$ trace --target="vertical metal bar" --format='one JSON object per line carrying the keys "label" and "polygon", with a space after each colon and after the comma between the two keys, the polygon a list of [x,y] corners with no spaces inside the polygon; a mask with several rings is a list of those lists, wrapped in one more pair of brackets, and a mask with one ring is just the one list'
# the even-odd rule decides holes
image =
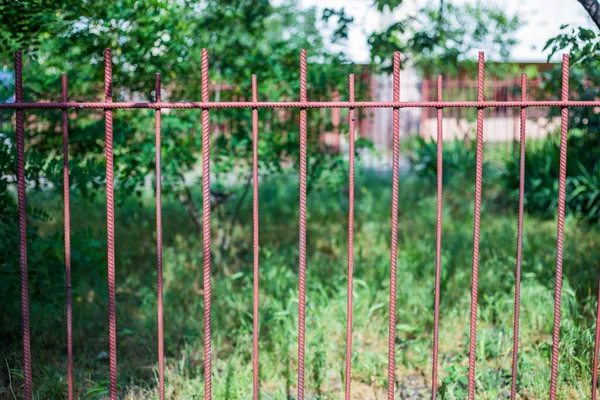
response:
{"label": "vertical metal bar", "polygon": [[[524,191],[525,169],[526,133],[526,107],[521,107],[520,114],[520,179],[519,194],[518,227],[517,250],[516,258],[515,279],[514,321],[513,344],[512,367],[511,400],[516,400],[517,385],[516,387],[517,379],[518,349],[519,341],[520,305],[520,291],[521,275],[522,253],[523,224],[524,214]],[[521,75],[521,101],[525,102],[527,97],[527,79],[525,74]]]}
{"label": "vertical metal bar", "polygon": [[[437,396],[438,372],[438,354],[439,332],[440,304],[441,259],[442,221],[442,201],[443,179],[443,124],[442,108],[438,106],[437,111],[437,194],[436,217],[436,254],[435,277],[434,302],[434,329],[432,367],[432,399],[435,400]],[[437,101],[442,102],[442,75],[437,75]]]}
{"label": "vertical metal bar", "polygon": [[[106,159],[106,185],[107,241],[108,282],[109,334],[109,366],[110,382],[109,395],[111,400],[117,400],[117,355],[116,332],[115,275],[114,221],[114,190],[113,155],[113,115],[110,109],[104,109],[105,123],[105,131],[106,143],[105,147]],[[104,49],[104,80],[105,102],[112,102],[112,54],[110,49]]]}
{"label": "vertical metal bar", "polygon": [[[211,234],[210,197],[210,135],[209,110],[205,108],[202,111],[201,119],[202,127],[202,150],[203,186],[202,190],[203,194],[203,262],[204,310],[204,358],[205,390],[204,399],[208,400],[212,399],[212,366],[211,359],[212,355],[211,346]],[[209,102],[209,72],[208,53],[207,49],[202,49],[202,55],[201,63],[202,65],[201,80],[202,102]]]}
{"label": "vertical metal bar", "polygon": [[[470,322],[469,362],[468,383],[468,399],[473,400],[475,395],[476,336],[477,322],[478,286],[479,255],[482,189],[483,142],[483,128],[484,108],[478,108],[477,113],[477,133],[476,156],[476,172],[475,193],[474,216],[474,236],[473,243],[472,276],[471,301]],[[477,102],[484,102],[484,53],[480,51],[478,59]]]}
{"label": "vertical metal bar", "polygon": [[[67,351],[68,369],[67,374],[68,382],[68,400],[74,400],[73,375],[73,359],[72,336],[72,294],[71,271],[71,255],[70,232],[70,192],[68,154],[68,111],[65,107],[62,111],[63,154],[63,198],[64,232],[65,263],[66,285],[66,302],[67,324]],[[62,74],[62,102],[68,102],[68,87],[67,74]]]}
{"label": "vertical metal bar", "polygon": [[593,369],[592,374],[591,397],[592,400],[597,400],[598,369],[598,359],[600,343],[600,270],[599,268],[598,283],[598,293],[597,297],[598,303],[597,302],[596,322],[595,343],[594,350]]}
{"label": "vertical metal bar", "polygon": [[[349,179],[348,202],[349,206],[348,213],[348,267],[347,298],[347,315],[346,338],[346,371],[345,394],[345,399],[350,400],[351,396],[351,371],[352,349],[353,303],[353,277],[354,259],[353,255],[354,249],[354,184],[355,162],[355,109],[351,107],[348,114],[349,122]],[[348,82],[349,99],[350,103],[355,101],[354,90],[354,74],[350,74]]]}
{"label": "vertical metal bar", "polygon": [[[305,315],[306,293],[306,207],[307,185],[307,108],[300,108],[300,115],[300,186],[299,223],[299,291],[298,344],[298,400],[304,400],[305,335]],[[300,102],[307,102],[307,94],[306,75],[307,71],[306,62],[306,50],[302,49],[300,55]]]}
{"label": "vertical metal bar", "polygon": [[[396,288],[397,266],[398,224],[399,182],[399,143],[400,139],[399,118],[399,107],[393,107],[393,147],[392,170],[392,202],[391,225],[390,277],[390,298],[388,352],[388,381],[387,396],[388,400],[394,400],[395,384],[395,348],[396,326]],[[396,102],[400,101],[400,52],[394,52],[393,63],[393,101]]]}
{"label": "vertical metal bar", "polygon": [[[567,150],[568,128],[568,107],[564,106],[561,110],[560,164],[559,173],[558,208],[557,237],[556,260],[556,270],[554,302],[554,321],[552,339],[551,375],[550,388],[550,400],[556,399],[558,371],[561,312],[561,307],[563,251],[564,249],[564,227],[566,184]],[[569,56],[564,53],[562,61],[562,87],[561,100],[565,102],[568,101],[569,93]]]}
{"label": "vertical metal bar", "polygon": [[[161,188],[162,184],[161,167],[161,109],[157,108],[155,111],[155,141],[156,163],[155,167],[156,179],[156,228],[157,262],[157,312],[158,334],[158,359],[159,381],[159,399],[164,400],[165,393],[164,370],[165,359],[164,348],[164,324],[163,301],[163,262],[162,223],[162,199]],[[155,78],[155,99],[156,103],[161,103],[161,84],[160,73],[156,73]]]}
{"label": "vertical metal bar", "polygon": [[[19,234],[19,251],[21,290],[21,304],[22,324],[23,346],[23,361],[25,392],[25,400],[32,400],[32,381],[31,362],[30,339],[29,311],[28,288],[27,244],[26,231],[26,192],[25,169],[24,142],[24,110],[16,109],[16,116],[17,168],[17,178]],[[15,103],[19,103],[23,102],[22,80],[22,54],[20,50],[15,53]]]}
{"label": "vertical metal bar", "polygon": [[[252,168],[253,190],[253,400],[259,400],[259,360],[258,356],[259,322],[258,318],[259,302],[259,214],[258,205],[259,207],[258,180],[258,110],[256,107],[252,109],[252,133],[253,155]],[[257,84],[256,75],[252,74],[252,102],[258,102],[257,91]]]}

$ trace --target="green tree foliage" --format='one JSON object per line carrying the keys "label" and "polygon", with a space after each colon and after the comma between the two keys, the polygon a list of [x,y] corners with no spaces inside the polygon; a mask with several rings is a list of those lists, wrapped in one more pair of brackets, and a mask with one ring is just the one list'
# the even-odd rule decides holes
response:
{"label": "green tree foliage", "polygon": [[[465,182],[474,182],[475,178],[476,154],[476,140],[467,138],[463,139],[454,138],[452,142],[445,143],[442,150],[443,154],[443,173],[444,185],[453,184],[457,184],[464,188]],[[419,137],[415,137],[410,160],[413,169],[416,175],[429,184],[435,184],[437,177],[437,141],[430,140]],[[486,176],[491,172],[489,161],[485,160],[483,164],[483,169]]]}
{"label": "green tree foliage", "polygon": [[[313,9],[301,10],[291,2],[272,4],[269,0],[201,1],[182,0],[174,1],[144,0],[57,1],[21,0],[1,7],[0,30],[3,36],[2,67],[7,74],[0,93],[5,100],[15,91],[10,78],[14,49],[24,49],[24,101],[60,100],[60,74],[68,73],[71,100],[102,101],[103,87],[103,48],[113,48],[113,83],[115,100],[153,101],[154,73],[162,72],[163,100],[172,101],[200,100],[201,48],[210,49],[211,101],[249,100],[251,92],[251,74],[257,74],[259,100],[293,100],[299,97],[299,49],[307,48],[309,56],[308,97],[314,100],[328,100],[337,89],[345,98],[347,75],[356,69],[342,54],[325,51],[323,37],[317,27],[320,19]],[[199,159],[201,130],[199,110],[164,112],[163,123],[163,158],[164,190],[178,197],[200,227],[198,199],[192,198],[189,188],[198,182],[183,177],[196,168]],[[146,178],[154,171],[153,113],[148,111],[115,111],[114,139],[117,197],[121,199],[143,189]],[[251,159],[250,110],[225,110],[211,111],[213,170],[217,178],[212,188],[217,203],[231,198],[224,184],[234,175],[246,182]],[[104,182],[104,122],[99,111],[72,110],[70,136],[72,187],[86,194],[94,193]],[[61,185],[60,114],[55,111],[30,112],[26,143],[28,176],[31,182]],[[298,114],[292,111],[260,111],[260,174],[267,175],[297,164],[299,150]],[[341,179],[345,166],[342,156],[325,148],[319,141],[320,133],[331,129],[330,113],[317,110],[309,113],[309,178],[311,187]],[[350,20],[342,10],[327,9],[324,18],[336,20],[339,26],[332,41],[344,40]],[[14,152],[4,152],[8,165],[13,165]],[[3,133],[12,141],[12,134],[6,124]]]}
{"label": "green tree foliage", "polygon": [[[517,17],[508,15],[498,7],[482,3],[470,4],[458,4],[450,2],[440,1],[436,7],[429,5],[420,9],[413,15],[409,15],[402,20],[394,23],[381,32],[372,34],[369,40],[372,58],[377,62],[389,67],[392,51],[399,51],[408,56],[415,66],[426,74],[449,73],[456,73],[460,64],[462,68],[473,70],[476,65],[477,51],[484,50],[488,59],[497,60],[506,60],[517,41],[515,34],[520,25]],[[400,5],[401,1],[376,0],[378,6],[381,10],[386,6],[392,9]]]}
{"label": "green tree foliage", "polygon": [[[112,47],[114,101],[153,101],[155,72],[162,73],[163,101],[198,101],[201,97],[201,48],[210,50],[210,101],[247,100],[251,95],[251,74],[257,74],[259,100],[297,100],[299,96],[299,53],[304,47],[309,52],[308,97],[313,100],[329,100],[336,90],[346,99],[347,75],[357,70],[342,54],[327,52],[318,25],[320,18],[313,9],[301,10],[291,2],[273,4],[267,0],[202,1],[118,0],[74,1],[21,0],[0,2],[0,101],[11,101],[14,91],[14,50],[23,50],[24,101],[59,101],[61,97],[60,80],[63,72],[69,76],[69,99],[76,101],[103,101],[103,49]],[[222,110],[211,111],[212,194],[217,257],[226,253],[241,205],[248,194],[252,147],[250,110]],[[162,120],[162,166],[165,201],[177,200],[200,233],[202,220],[198,187],[201,144],[200,110],[164,110]],[[115,183],[119,209],[134,194],[153,190],[151,182],[155,169],[154,112],[149,110],[119,110],[114,112]],[[105,175],[103,110],[69,110],[70,187],[76,199],[102,197]],[[19,283],[18,237],[14,186],[16,182],[16,153],[12,111],[2,111],[0,117],[0,271],[3,287],[11,302],[18,299]],[[64,281],[64,255],[62,235],[47,235],[41,227],[55,217],[44,210],[28,209],[29,280],[33,311],[46,307],[48,315],[60,316],[56,309],[64,305],[63,290],[59,285],[59,293],[47,290],[51,283]],[[26,175],[30,193],[52,187],[60,190],[51,197],[61,202],[62,172],[61,110],[26,111]],[[298,111],[288,110],[259,110],[259,158],[261,179],[285,170],[296,170],[299,154]],[[332,129],[330,115],[318,109],[309,111],[309,188],[345,181],[347,166],[343,155],[328,150],[319,140],[320,133]],[[84,275],[72,277],[83,287],[103,292],[105,277],[105,231],[72,231],[73,265]],[[350,22],[342,10],[330,10],[326,17],[343,25]],[[231,181],[244,185],[245,190],[231,191]],[[346,31],[341,27],[335,40],[343,40]],[[7,309],[18,310],[18,304],[6,304]],[[52,222],[60,226],[60,217]]]}
{"label": "green tree foliage", "polygon": [[[596,109],[591,107],[569,107],[569,126],[567,166],[567,207],[570,212],[591,221],[598,221],[600,206],[600,123],[600,117]],[[560,34],[548,40],[545,47],[549,55],[549,60],[562,52],[568,52],[570,59],[569,95],[571,100],[597,100],[600,96],[600,62],[598,56],[600,49],[600,35],[587,28],[562,25]],[[553,216],[557,206],[558,176],[560,157],[560,145],[557,134],[541,142],[528,145],[526,160],[525,204],[528,211],[549,217]],[[559,100],[562,87],[562,66],[558,65],[546,75],[544,90],[555,98]],[[519,166],[517,160],[507,160],[504,183],[516,201],[518,194],[518,186]],[[552,108],[549,115],[557,118],[560,114],[560,109]]]}
{"label": "green tree foliage", "polygon": [[[600,35],[589,29],[581,27],[576,28],[564,25],[561,28],[561,33],[547,42],[545,48],[548,52],[548,60],[564,51],[569,54],[570,62],[569,99],[586,101],[597,100],[600,96],[600,60],[598,56],[600,52]],[[571,107],[569,111],[569,127],[582,130],[585,134],[576,136],[576,140],[573,145],[579,147],[578,161],[589,168],[600,159],[600,115],[594,107]],[[546,90],[556,98],[560,97],[562,83],[560,65],[546,76]],[[559,115],[560,110],[552,109],[553,115]]]}

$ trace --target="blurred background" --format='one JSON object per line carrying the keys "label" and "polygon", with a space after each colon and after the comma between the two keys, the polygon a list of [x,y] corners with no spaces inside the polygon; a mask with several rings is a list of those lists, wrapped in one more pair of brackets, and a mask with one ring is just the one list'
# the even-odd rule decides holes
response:
{"label": "blurred background", "polygon": [[[520,100],[521,72],[527,75],[529,100],[558,100],[561,92],[560,54],[570,54],[570,99],[597,100],[600,96],[600,5],[597,0],[497,1],[441,0],[161,0],[0,0],[0,102],[14,102],[14,51],[23,50],[24,101],[59,101],[61,74],[68,74],[71,101],[103,101],[103,49],[112,48],[114,101],[154,101],[154,73],[161,72],[163,101],[199,101],[201,48],[208,48],[210,101],[246,101],[251,99],[251,74],[257,74],[259,101],[298,101],[300,49],[308,51],[308,100],[320,101],[348,100],[348,74],[356,74],[356,100],[391,101],[392,95],[391,61],[395,50],[402,53],[401,101],[435,101],[437,75],[443,75],[443,100],[476,100],[477,51],[486,51],[485,99],[503,101]],[[252,383],[252,150],[250,109],[214,109],[210,111],[211,147],[213,394],[218,399],[250,399]],[[119,399],[158,398],[157,363],[154,110],[114,110],[118,372]],[[308,109],[308,247],[306,398],[321,399],[341,398],[344,388],[348,196],[348,109]],[[294,109],[259,109],[260,288],[260,393],[264,399],[294,399],[297,387],[299,111]],[[162,120],[164,287],[167,398],[203,398],[202,154],[200,110],[164,110]],[[399,399],[430,398],[436,210],[436,116],[433,108],[400,110],[401,142],[396,355],[396,392]],[[34,398],[66,399],[67,385],[61,110],[25,111],[29,290]],[[519,175],[519,110],[510,108],[485,109],[482,223],[477,351],[477,399],[508,398],[510,393]],[[354,314],[352,396],[357,399],[385,399],[389,305],[392,109],[357,110]],[[69,110],[69,135],[75,394],[81,399],[104,399],[108,392],[108,338],[104,131],[103,110]],[[570,108],[569,119],[564,275],[558,398],[590,398],[600,252],[600,117],[598,108]],[[528,108],[527,129],[520,356],[517,383],[519,399],[547,398],[549,382],[556,244],[560,109]],[[446,399],[466,398],[475,167],[475,109],[445,109],[444,114],[444,173],[439,395]],[[14,111],[0,109],[0,399],[23,398]]]}

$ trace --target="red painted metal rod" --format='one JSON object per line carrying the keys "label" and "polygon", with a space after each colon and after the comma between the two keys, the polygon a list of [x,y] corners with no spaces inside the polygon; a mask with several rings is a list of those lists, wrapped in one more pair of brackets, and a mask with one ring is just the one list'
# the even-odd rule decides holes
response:
{"label": "red painted metal rod", "polygon": [[[158,334],[158,360],[159,382],[159,399],[164,400],[165,396],[165,381],[164,372],[165,362],[164,339],[164,323],[163,300],[163,256],[162,225],[162,196],[161,189],[162,185],[161,164],[161,110],[156,108],[155,115],[155,141],[156,163],[155,167],[156,179],[156,234],[157,256],[157,312]],[[156,102],[160,102],[161,96],[161,84],[160,73],[156,73],[155,78],[155,98]]]}
{"label": "red painted metal rod", "polygon": [[[555,291],[554,296],[554,315],[552,339],[551,375],[550,384],[550,400],[555,400],[557,393],[558,369],[559,359],[560,326],[561,318],[561,298],[562,290],[564,238],[564,225],[565,211],[566,189],[567,148],[568,130],[568,108],[563,107],[561,111],[560,161],[559,172],[558,207],[557,237]],[[569,56],[565,54],[562,61],[562,90],[561,97],[562,101],[567,101],[569,93]]]}
{"label": "red painted metal rod", "polygon": [[[432,399],[435,400],[437,396],[438,374],[438,357],[440,306],[440,292],[441,270],[442,217],[442,201],[443,179],[443,122],[442,109],[438,107],[437,112],[437,194],[436,217],[436,254],[435,277],[434,302],[434,329],[432,367]],[[442,76],[438,74],[437,81],[437,100],[442,102]]]}
{"label": "red painted metal rod", "polygon": [[598,284],[597,304],[596,321],[596,325],[595,340],[594,351],[593,368],[592,373],[591,396],[591,400],[597,400],[598,369],[598,359],[600,344],[600,269],[599,267]]}
{"label": "red painted metal rod", "polygon": [[[204,384],[205,388],[204,399],[208,400],[212,399],[212,364],[211,360],[212,356],[211,343],[211,235],[210,180],[210,129],[209,112],[208,108],[203,108],[201,116],[202,130],[202,166],[203,170],[202,177],[203,221],[203,272],[204,324],[203,328],[204,334],[204,375],[205,380]],[[209,103],[209,68],[208,53],[207,49],[202,49],[201,66],[202,64],[201,83],[202,99],[204,103]]]}
{"label": "red painted metal rod", "polygon": [[[355,110],[351,107],[348,114],[349,124],[349,179],[348,202],[349,206],[348,213],[348,262],[347,303],[346,349],[345,399],[350,400],[351,396],[351,372],[352,350],[353,303],[353,280],[354,258],[354,191],[355,169]],[[354,102],[354,74],[350,74],[348,82],[349,100]]]}
{"label": "red painted metal rod", "polygon": [[[68,153],[68,113],[67,109],[63,109],[62,114],[63,152],[63,203],[64,237],[65,259],[66,293],[67,334],[67,368],[68,400],[74,400],[73,375],[73,354],[72,331],[72,293],[71,270],[70,217],[70,189],[69,176]],[[68,84],[66,75],[62,75],[62,101],[68,102]]]}
{"label": "red painted metal rod", "polygon": [[[476,343],[478,291],[479,256],[480,236],[481,214],[482,190],[483,142],[483,128],[484,110],[480,108],[477,112],[477,131],[476,154],[476,172],[475,191],[474,214],[474,229],[472,267],[472,275],[471,298],[470,322],[469,360],[468,383],[468,400],[474,400],[475,396],[475,377],[476,355]],[[481,103],[484,99],[484,54],[480,51],[478,59],[478,76],[477,99]]]}
{"label": "red painted metal rod", "polygon": [[449,108],[494,108],[511,107],[515,108],[528,107],[600,107],[600,101],[564,101],[484,101],[480,102],[472,101],[448,101],[440,102],[434,101],[412,102],[382,102],[370,101],[348,102],[340,101],[322,102],[316,101],[308,102],[277,102],[273,101],[253,102],[163,102],[159,103],[149,102],[40,102],[18,103],[0,103],[0,109],[60,109],[64,108],[85,109],[201,109],[228,108],[298,108],[302,109],[313,108]]}
{"label": "red painted metal rod", "polygon": [[[519,336],[520,310],[520,294],[521,274],[524,211],[525,159],[526,145],[526,109],[521,107],[520,116],[520,175],[518,217],[518,226],[517,247],[515,275],[514,323],[513,342],[512,367],[511,400],[515,400],[517,392],[517,370],[518,358]],[[521,100],[525,102],[527,94],[527,79],[525,74],[522,74],[521,81]]]}
{"label": "red painted metal rod", "polygon": [[[299,304],[298,327],[298,400],[304,400],[305,356],[305,328],[306,284],[306,223],[307,169],[307,110],[301,107],[300,112],[300,166],[299,164],[300,176],[299,233]],[[306,51],[301,49],[300,58],[300,102],[307,102],[307,90],[306,77],[307,73],[306,60]]]}
{"label": "red painted metal rod", "polygon": [[[110,377],[109,394],[111,400],[117,400],[117,363],[116,322],[115,261],[114,198],[113,130],[113,115],[111,109],[105,109],[104,113],[105,119],[105,132],[106,142],[105,146],[106,160],[106,201],[107,223],[107,250],[108,272],[108,301],[109,323],[109,373]],[[112,102],[112,54],[110,49],[105,49],[104,54],[104,80],[105,100],[106,104]]]}
{"label": "red painted metal rod", "polygon": [[[252,108],[252,141],[253,151],[252,168],[253,190],[253,400],[259,400],[259,321],[258,317],[259,307],[259,219],[258,166],[258,108]],[[252,102],[257,101],[257,84],[256,75],[252,74]]]}
{"label": "red painted metal rod", "polygon": [[[25,394],[25,400],[32,400],[32,383],[31,360],[30,337],[29,310],[28,287],[28,270],[27,249],[26,226],[26,192],[25,169],[24,142],[24,112],[21,110],[16,110],[17,174],[17,180],[19,235],[19,252],[21,295],[22,330],[23,342],[23,367]],[[22,54],[19,50],[15,56],[15,103],[21,103],[23,100],[22,77]]]}
{"label": "red painted metal rod", "polygon": [[[394,400],[395,386],[395,350],[396,328],[396,289],[397,267],[398,227],[399,182],[399,143],[400,139],[399,116],[399,109],[394,107],[393,114],[393,147],[392,170],[392,200],[391,223],[390,275],[389,322],[388,353],[388,369],[387,400]],[[398,102],[400,97],[400,53],[395,51],[393,61],[393,98],[394,102]]]}

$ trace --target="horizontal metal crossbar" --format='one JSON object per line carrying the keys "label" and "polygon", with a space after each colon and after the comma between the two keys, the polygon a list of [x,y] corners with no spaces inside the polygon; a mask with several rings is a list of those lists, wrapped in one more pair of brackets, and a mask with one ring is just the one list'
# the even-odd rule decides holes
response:
{"label": "horizontal metal crossbar", "polygon": [[600,101],[471,101],[462,101],[458,102],[446,101],[434,102],[430,101],[424,102],[377,102],[369,101],[347,102],[341,101],[333,102],[265,102],[253,101],[251,102],[162,102],[158,103],[152,102],[44,102],[22,103],[0,103],[0,109],[118,109],[208,109],[233,108],[351,108],[489,108],[508,107],[512,108],[551,107],[600,107]]}

